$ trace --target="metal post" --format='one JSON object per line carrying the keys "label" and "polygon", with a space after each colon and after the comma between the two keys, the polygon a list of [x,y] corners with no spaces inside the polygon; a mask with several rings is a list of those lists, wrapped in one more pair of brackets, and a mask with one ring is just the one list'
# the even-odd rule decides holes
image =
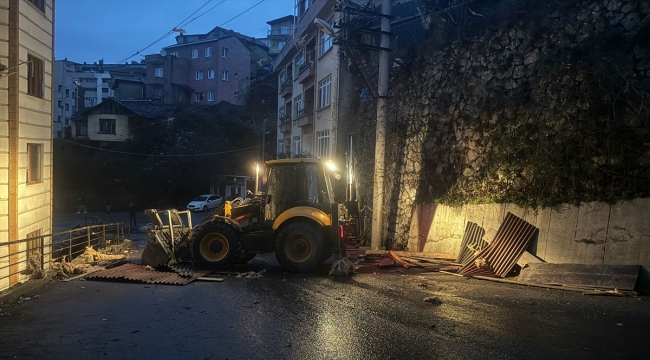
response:
{"label": "metal post", "polygon": [[385,138],[387,111],[387,103],[389,75],[389,56],[390,38],[388,34],[390,30],[391,0],[382,0],[381,38],[379,60],[378,88],[376,133],[375,164],[373,194],[373,213],[371,239],[371,249],[380,249],[383,245],[383,237],[384,189],[385,155]]}
{"label": "metal post", "polygon": [[[262,151],[262,161],[261,163],[263,172],[265,169],[265,143],[266,125],[267,119],[263,119],[263,132]],[[260,190],[258,186],[260,185],[257,179],[256,181],[256,193],[261,191]]]}
{"label": "metal post", "polygon": [[69,234],[69,257],[68,261],[72,261],[72,232],[70,229]]}

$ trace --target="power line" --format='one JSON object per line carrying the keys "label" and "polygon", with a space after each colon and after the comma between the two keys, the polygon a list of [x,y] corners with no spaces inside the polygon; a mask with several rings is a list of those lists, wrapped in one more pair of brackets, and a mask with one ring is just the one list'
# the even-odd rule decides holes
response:
{"label": "power line", "polygon": [[266,0],[261,0],[261,1],[257,3],[249,8],[245,10],[241,13],[232,18],[224,23],[219,26],[223,26],[228,23],[232,21],[249,11],[254,8]]}
{"label": "power line", "polygon": [[[141,156],[156,157],[197,157],[219,155],[253,149],[261,147],[263,145],[257,145],[249,147],[217,152],[212,153],[190,154],[185,155],[181,154],[151,154],[131,152],[122,151],[114,150],[91,146],[68,140],[62,137],[60,140],[82,147],[91,149],[96,150],[120,154],[127,155]],[[274,142],[268,142],[267,145],[276,143]]]}

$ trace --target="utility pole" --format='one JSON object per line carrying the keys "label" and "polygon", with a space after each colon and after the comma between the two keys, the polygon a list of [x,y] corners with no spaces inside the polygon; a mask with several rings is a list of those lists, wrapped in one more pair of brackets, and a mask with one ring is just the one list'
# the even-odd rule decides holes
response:
{"label": "utility pole", "polygon": [[[265,140],[266,130],[266,126],[267,118],[263,119],[263,130],[262,149],[262,161],[261,163],[262,167],[264,173],[265,171]],[[258,182],[257,184],[256,182],[256,193],[260,191]]]}
{"label": "utility pole", "polygon": [[373,186],[373,198],[371,244],[371,249],[380,249],[383,245],[383,229],[384,215],[383,217],[384,193],[385,157],[385,139],[387,112],[387,103],[389,80],[389,66],[390,30],[391,0],[382,0],[381,37],[379,60],[377,112],[374,179]]}

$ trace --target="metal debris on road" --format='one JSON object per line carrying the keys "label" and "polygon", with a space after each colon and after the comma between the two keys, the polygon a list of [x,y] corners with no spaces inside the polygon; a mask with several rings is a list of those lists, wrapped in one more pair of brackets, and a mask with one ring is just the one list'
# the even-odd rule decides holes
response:
{"label": "metal debris on road", "polygon": [[190,277],[185,277],[179,274],[172,272],[151,271],[146,269],[144,265],[126,264],[110,269],[102,270],[86,276],[86,279],[94,280],[101,279],[118,279],[134,281],[152,284],[185,285],[212,272],[208,270],[195,271]]}
{"label": "metal debris on road", "polygon": [[465,265],[475,256],[477,252],[488,246],[488,242],[482,239],[486,232],[484,229],[477,224],[472,222],[467,222],[464,235],[461,243],[460,250],[456,259],[457,263]]}
{"label": "metal debris on road", "polygon": [[[538,230],[536,227],[509,212],[508,212],[503,222],[497,231],[494,240],[485,248],[476,255],[466,264],[459,270],[459,274],[474,276],[500,277],[503,278],[510,272],[524,252],[533,237]],[[474,262],[478,259],[482,259],[478,265]]]}

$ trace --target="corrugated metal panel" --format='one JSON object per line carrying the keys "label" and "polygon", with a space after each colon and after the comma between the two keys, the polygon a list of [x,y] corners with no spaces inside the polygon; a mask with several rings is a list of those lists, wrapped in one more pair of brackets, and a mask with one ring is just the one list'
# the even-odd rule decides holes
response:
{"label": "corrugated metal panel", "polygon": [[[477,275],[497,277],[505,277],[514,266],[525,250],[538,229],[532,225],[509,212],[499,228],[492,243],[490,244],[477,255],[472,257],[470,261],[459,271],[460,274],[471,275]],[[487,268],[479,268],[474,261],[480,258],[487,260]]]}
{"label": "corrugated metal panel", "polygon": [[475,254],[474,250],[479,251],[487,247],[488,243],[482,239],[485,233],[485,230],[477,224],[472,222],[467,222],[466,228],[459,253],[456,262],[465,265],[471,261]]}
{"label": "corrugated metal panel", "polygon": [[163,272],[147,270],[145,266],[133,264],[126,264],[114,268],[103,270],[90,274],[85,277],[87,279],[121,279],[146,283],[151,284],[160,284],[185,285],[195,280],[199,277],[204,276],[212,272],[209,270],[204,270],[196,271],[189,277],[184,277],[179,274],[172,272]]}

